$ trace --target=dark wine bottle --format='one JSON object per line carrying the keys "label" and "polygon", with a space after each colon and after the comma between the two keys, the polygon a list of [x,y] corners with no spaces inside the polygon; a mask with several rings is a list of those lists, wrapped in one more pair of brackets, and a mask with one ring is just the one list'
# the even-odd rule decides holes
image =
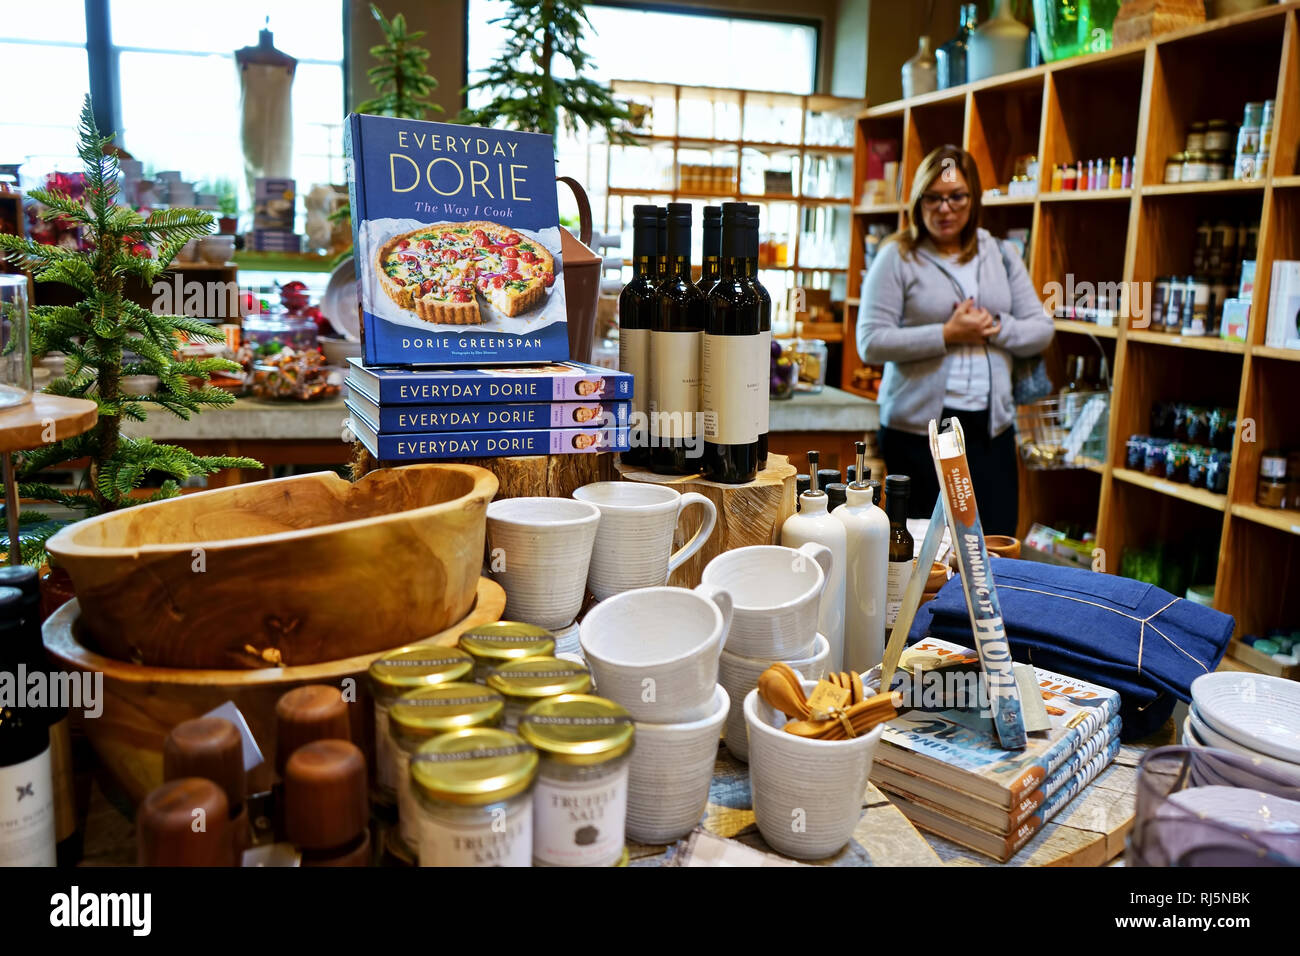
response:
{"label": "dark wine bottle", "polygon": [[914,540],[906,525],[910,490],[910,477],[906,475],[892,474],[885,477],[885,509],[890,525],[886,604],[886,627],[892,630],[900,609],[903,596],[912,573],[914,561]]}
{"label": "dark wine bottle", "polygon": [[660,474],[688,474],[699,470],[699,437],[696,431],[696,421],[700,408],[700,358],[701,340],[708,312],[707,302],[692,280],[691,263],[692,206],[688,203],[669,203],[666,211],[668,275],[657,288],[650,339],[651,417],[651,468]]}
{"label": "dark wine bottle", "polygon": [[720,277],[721,240],[722,224],[722,206],[706,206],[703,211],[702,250],[701,276],[697,284],[703,294],[707,297]]}
{"label": "dark wine bottle", "polygon": [[[724,203],[721,209],[720,274],[709,296],[707,321],[701,347],[701,403],[704,414],[704,472],[710,480],[733,485],[754,480],[758,469],[758,391],[766,394],[767,360],[760,333],[762,300],[747,268],[751,229],[747,206],[741,203]],[[761,382],[754,374],[760,363],[765,371]]]}
{"label": "dark wine bottle", "polygon": [[753,231],[747,264],[747,269],[763,303],[760,319],[759,331],[763,355],[760,367],[754,373],[761,384],[760,395],[755,407],[758,417],[757,428],[759,437],[758,466],[759,470],[765,469],[769,443],[769,406],[772,348],[771,295],[758,278],[759,221],[760,209],[751,203],[748,207]]}
{"label": "dark wine bottle", "polygon": [[667,217],[668,213],[666,207],[657,207],[657,274],[660,281],[667,279],[669,272],[669,262],[667,254]]}
{"label": "dark wine bottle", "polygon": [[648,465],[650,455],[644,423],[651,389],[649,365],[649,340],[659,276],[659,209],[653,205],[635,205],[633,209],[633,278],[624,286],[619,299],[619,368],[634,375],[632,410],[635,417],[632,422],[634,439],[633,448],[621,454],[624,462],[636,465]]}
{"label": "dark wine bottle", "polygon": [[22,593],[18,588],[0,587],[0,670],[5,673],[14,698],[0,702],[0,866],[55,866],[57,861],[53,774],[48,714],[43,709],[25,706],[28,686],[25,676],[32,656],[23,628]]}

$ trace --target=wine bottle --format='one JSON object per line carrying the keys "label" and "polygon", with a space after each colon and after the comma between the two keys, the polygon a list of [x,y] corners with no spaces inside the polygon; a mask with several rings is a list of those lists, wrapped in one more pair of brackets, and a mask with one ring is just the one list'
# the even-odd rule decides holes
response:
{"label": "wine bottle", "polygon": [[656,291],[650,338],[651,415],[651,469],[662,474],[687,474],[697,471],[700,463],[691,456],[699,454],[696,420],[700,407],[700,359],[701,341],[708,313],[707,301],[691,279],[691,241],[692,209],[690,203],[669,203],[666,212],[668,274]]}
{"label": "wine bottle", "polygon": [[644,421],[650,389],[649,358],[649,340],[656,290],[659,280],[659,226],[658,207],[651,205],[634,205],[633,210],[633,278],[624,286],[619,299],[619,368],[634,375],[632,406],[634,431],[638,439],[629,451],[622,453],[622,460],[627,464],[646,465],[649,459],[648,435],[636,422]]}
{"label": "wine bottle", "polygon": [[[59,867],[77,865],[83,854],[83,836],[79,827],[75,791],[72,746],[68,708],[51,698],[44,709],[49,727],[54,794],[57,858]],[[21,593],[20,611],[22,627],[21,645],[24,649],[28,674],[36,671],[49,672],[49,667],[41,633],[42,621],[39,576],[34,568],[26,565],[0,566],[0,587],[17,588]]]}
{"label": "wine bottle", "polygon": [[890,524],[886,606],[886,627],[892,629],[899,613],[903,596],[911,576],[914,562],[914,540],[906,525],[908,505],[910,494],[910,476],[895,474],[885,476],[885,511]]}
{"label": "wine bottle", "polygon": [[657,207],[657,276],[660,281],[666,279],[669,273],[669,263],[667,255],[667,207]]}
{"label": "wine bottle", "polygon": [[758,470],[765,469],[769,443],[769,405],[772,350],[772,302],[771,295],[758,278],[758,257],[757,252],[759,221],[759,209],[757,205],[749,204],[752,231],[751,245],[748,250],[752,254],[747,256],[747,274],[751,277],[763,304],[760,316],[759,333],[762,343],[762,359],[755,371],[757,381],[761,383],[755,409],[758,415]]}
{"label": "wine bottle", "polygon": [[16,588],[1,587],[0,592],[0,669],[9,675],[15,699],[0,707],[0,866],[55,866],[57,861],[53,774],[48,715],[43,708],[25,707],[28,682],[19,679],[20,669],[26,671],[31,655],[23,635],[22,592]]}
{"label": "wine bottle", "polygon": [[[766,366],[768,361],[760,333],[762,301],[746,269],[750,222],[744,203],[724,203],[721,210],[720,273],[709,296],[707,320],[701,346],[701,405],[704,415],[704,472],[710,480],[731,485],[755,480],[758,468],[758,392],[766,393]],[[764,370],[763,380],[756,378],[755,369],[761,365]]]}
{"label": "wine bottle", "polygon": [[722,206],[706,206],[703,211],[701,276],[697,283],[700,290],[707,298],[715,284],[721,276],[721,256]]}

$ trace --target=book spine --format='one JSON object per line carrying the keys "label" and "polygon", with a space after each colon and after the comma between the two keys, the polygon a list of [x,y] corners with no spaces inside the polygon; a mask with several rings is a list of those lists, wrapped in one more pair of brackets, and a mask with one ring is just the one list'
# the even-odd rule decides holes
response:
{"label": "book spine", "polygon": [[628,443],[628,429],[609,429],[593,431],[574,429],[547,429],[452,433],[448,434],[379,435],[376,442],[379,459],[383,461],[416,461],[479,457],[493,457],[611,452],[626,450]]}
{"label": "book spine", "polygon": [[953,418],[952,430],[939,434],[936,422],[932,420],[929,427],[931,447],[939,483],[940,495],[951,534],[977,650],[986,680],[994,727],[1001,746],[1010,750],[1025,749],[1027,741],[1018,687],[1014,673],[1014,663],[1005,631],[976,503],[959,422]]}
{"label": "book spine", "polygon": [[1069,730],[1035,761],[1011,786],[1013,799],[1018,799],[1056,771],[1077,749],[1081,743],[1096,734],[1103,725],[1118,716],[1119,697],[1113,696],[1105,699],[1101,705],[1087,711],[1079,722]]}
{"label": "book spine", "polygon": [[[379,434],[386,435],[427,432],[447,432],[501,430],[527,430],[557,428],[590,429],[627,427],[630,402],[611,403],[545,403],[486,405],[393,406],[378,408]],[[374,410],[366,416],[374,420]]]}
{"label": "book spine", "polygon": [[1004,863],[1013,856],[1067,804],[1097,777],[1104,768],[1110,764],[1118,753],[1121,743],[1117,736],[1111,740],[1103,751],[1097,754],[1054,793],[1044,801],[1035,814],[1021,824],[1007,840],[1005,856],[1000,858]]}
{"label": "book spine", "polygon": [[1101,730],[1092,735],[1043,782],[1042,786],[1026,797],[1014,808],[1008,820],[1010,829],[1015,829],[1048,800],[1071,778],[1102,750],[1109,747],[1112,741],[1118,738],[1121,721],[1116,716]]}

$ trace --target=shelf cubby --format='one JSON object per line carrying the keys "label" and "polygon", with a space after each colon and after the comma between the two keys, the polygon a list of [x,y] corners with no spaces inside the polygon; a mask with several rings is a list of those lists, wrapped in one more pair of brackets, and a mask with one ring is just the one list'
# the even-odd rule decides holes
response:
{"label": "shelf cubby", "polygon": [[1014,171],[1017,158],[1026,155],[1037,155],[1043,111],[1043,84],[1040,77],[1033,82],[1017,86],[989,88],[972,93],[967,148],[973,157],[984,190],[1009,184]]}
{"label": "shelf cubby", "polygon": [[[1044,118],[1042,144],[1042,188],[1050,188],[1052,166],[1113,157],[1122,165],[1122,158],[1135,156],[1141,113],[1145,57],[1140,49],[1125,54],[1102,58],[1090,63],[1081,63],[1077,68],[1056,70],[1047,74],[1047,94],[1049,106]],[[1069,194],[1081,197],[1087,192]]]}
{"label": "shelf cubby", "polygon": [[[1262,634],[1275,627],[1296,628],[1300,619],[1300,590],[1293,585],[1300,571],[1300,534],[1236,517],[1229,523],[1216,590],[1215,603],[1219,608],[1232,607],[1236,622],[1234,639],[1251,634]],[[1300,523],[1300,513],[1291,512],[1296,522]]]}
{"label": "shelf cubby", "polygon": [[905,205],[910,194],[913,178],[923,158],[936,148],[947,144],[964,145],[966,100],[964,96],[939,101],[909,110],[909,125],[903,146],[902,159],[902,180],[901,197]]}

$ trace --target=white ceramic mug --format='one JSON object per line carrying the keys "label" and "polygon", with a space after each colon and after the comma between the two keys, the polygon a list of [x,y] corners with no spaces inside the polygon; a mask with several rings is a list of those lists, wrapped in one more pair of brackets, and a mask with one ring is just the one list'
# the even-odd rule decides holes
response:
{"label": "white ceramic mug", "polygon": [[505,619],[525,622],[555,631],[573,623],[583,603],[592,549],[601,514],[594,505],[563,498],[521,497],[492,501],[487,508],[488,567],[493,577],[506,591]]}
{"label": "white ceramic mug", "polygon": [[[753,806],[757,825],[766,842],[779,852],[798,859],[819,860],[835,854],[849,842],[863,811],[863,800],[875,750],[884,730],[882,723],[863,736],[847,740],[827,741],[810,739],[787,733],[782,728],[789,718],[763,702],[756,688],[746,696],[743,707],[749,738],[749,766]],[[804,681],[804,691],[810,694],[816,682]]]}
{"label": "white ceramic mug", "polygon": [[[582,486],[573,492],[573,498],[598,506],[602,515],[595,542],[587,586],[599,601],[627,590],[664,585],[673,571],[694,554],[707,542],[715,527],[717,515],[715,504],[703,495],[693,492],[682,494],[666,486],[633,481],[604,481]],[[697,532],[678,551],[672,552],[674,534],[683,512],[691,504],[704,507],[704,520]]]}
{"label": "white ceramic mug", "polygon": [[601,696],[619,703],[640,723],[683,723],[701,719],[712,713],[719,658],[732,619],[732,601],[726,591],[703,584],[693,590],[671,587],[654,587],[625,592],[599,603],[586,614],[580,626],[580,644]]}
{"label": "white ceramic mug", "polygon": [[703,569],[702,582],[726,589],[734,599],[735,611],[728,651],[744,656],[774,661],[805,657],[809,654],[816,636],[821,596],[831,572],[832,552],[825,546],[808,541],[798,548],[762,545],[738,548],[718,555]]}
{"label": "white ceramic mug", "polygon": [[730,711],[730,699],[725,689],[719,684],[715,689],[712,712],[697,721],[671,724],[637,723],[635,743],[630,762],[626,831],[629,838],[646,844],[667,844],[684,837],[698,825],[705,810],[715,767],[721,728]]}
{"label": "white ceramic mug", "polygon": [[[735,655],[728,649],[721,653],[719,665],[719,682],[726,690],[732,701],[736,702],[727,718],[725,729],[727,749],[731,755],[742,761],[748,761],[748,741],[742,703],[749,691],[757,687],[760,675],[774,662]],[[830,644],[823,635],[817,634],[812,653],[806,657],[783,661],[804,679],[816,681],[825,675],[830,655]]]}

